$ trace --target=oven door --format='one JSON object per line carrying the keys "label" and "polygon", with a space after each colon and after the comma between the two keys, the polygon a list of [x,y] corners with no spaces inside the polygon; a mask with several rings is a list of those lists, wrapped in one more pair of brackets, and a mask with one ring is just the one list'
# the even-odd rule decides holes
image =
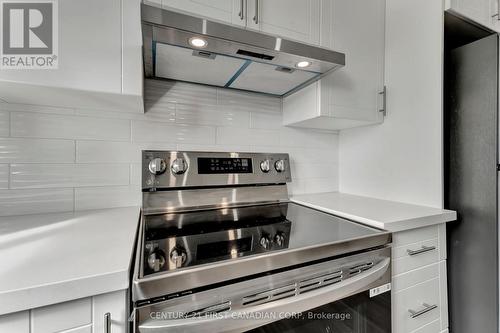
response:
{"label": "oven door", "polygon": [[254,333],[305,333],[314,332],[337,333],[391,333],[391,296],[390,292],[385,292],[376,296],[370,296],[370,291],[366,291],[304,312],[298,315],[290,315],[286,318],[280,320],[248,331]]}
{"label": "oven door", "polygon": [[376,250],[313,264],[233,283],[212,289],[197,291],[157,303],[140,306],[135,309],[134,326],[136,332],[146,333],[183,332],[303,332],[385,333],[391,332],[391,311],[390,292],[390,248],[382,248]]}

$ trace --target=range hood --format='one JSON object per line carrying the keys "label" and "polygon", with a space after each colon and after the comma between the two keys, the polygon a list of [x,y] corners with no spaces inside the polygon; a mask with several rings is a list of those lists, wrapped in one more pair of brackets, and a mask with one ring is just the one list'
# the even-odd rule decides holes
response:
{"label": "range hood", "polygon": [[145,73],[146,78],[169,79],[251,91],[279,96],[287,96],[319,79],[324,75],[345,65],[345,54],[334,51],[274,36],[172,11],[143,3],[141,6]]}

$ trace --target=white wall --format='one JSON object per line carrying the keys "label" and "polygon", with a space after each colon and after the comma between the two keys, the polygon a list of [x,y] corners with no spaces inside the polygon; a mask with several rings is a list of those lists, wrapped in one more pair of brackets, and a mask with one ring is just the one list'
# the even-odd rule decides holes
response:
{"label": "white wall", "polygon": [[141,114],[72,108],[58,108],[41,106],[0,103],[0,216],[105,208],[140,204],[140,149],[168,149],[187,150],[288,152],[291,156],[293,182],[289,189],[294,193],[318,192],[338,190],[338,134],[281,127],[281,99],[259,95],[167,81],[147,81],[145,89],[147,114]]}
{"label": "white wall", "polygon": [[442,2],[434,0],[386,0],[386,47],[385,80],[388,90],[388,115],[383,125],[343,131],[340,135],[340,191],[349,193],[437,207],[442,207],[443,194],[442,157],[442,119],[443,13]]}

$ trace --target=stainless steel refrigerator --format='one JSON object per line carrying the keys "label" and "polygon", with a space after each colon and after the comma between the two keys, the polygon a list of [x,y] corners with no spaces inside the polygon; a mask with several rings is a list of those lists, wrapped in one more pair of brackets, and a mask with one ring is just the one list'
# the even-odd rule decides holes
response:
{"label": "stainless steel refrigerator", "polygon": [[444,114],[445,134],[443,139],[445,150],[445,206],[458,212],[458,221],[447,225],[448,246],[448,285],[450,333],[499,333],[499,307],[498,202],[498,164],[499,138],[498,113],[499,89],[498,85],[499,69],[499,43],[497,34],[449,15],[445,19],[445,46],[445,65]]}

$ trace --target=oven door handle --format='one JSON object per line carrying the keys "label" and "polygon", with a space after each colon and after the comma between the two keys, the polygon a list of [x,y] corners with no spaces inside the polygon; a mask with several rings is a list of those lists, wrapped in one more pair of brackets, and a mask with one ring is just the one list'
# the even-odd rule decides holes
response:
{"label": "oven door handle", "polygon": [[385,258],[368,270],[335,284],[305,293],[259,305],[235,311],[230,311],[207,317],[165,320],[148,319],[138,324],[138,332],[145,333],[184,332],[239,332],[252,329],[281,319],[285,319],[284,315],[303,312],[366,290],[368,286],[382,277],[390,267],[390,258]]}

